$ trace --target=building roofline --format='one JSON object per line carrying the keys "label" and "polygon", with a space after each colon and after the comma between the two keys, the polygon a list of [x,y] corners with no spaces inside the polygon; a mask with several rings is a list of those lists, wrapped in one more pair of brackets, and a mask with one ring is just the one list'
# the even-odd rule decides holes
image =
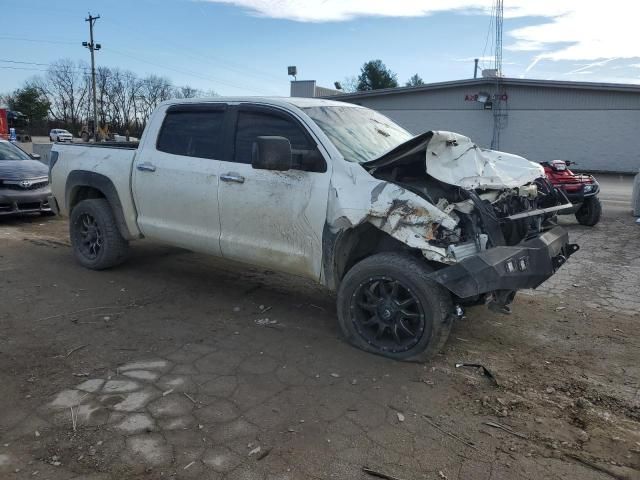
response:
{"label": "building roofline", "polygon": [[[334,100],[343,99],[352,99],[376,96],[394,95],[451,88],[469,86],[475,86],[491,84],[495,83],[495,78],[477,78],[431,83],[413,87],[400,87],[350,93],[321,97]],[[503,77],[500,82],[505,85],[556,88],[591,90],[601,90],[640,93],[640,84],[630,84],[587,82],[529,79],[511,78]]]}

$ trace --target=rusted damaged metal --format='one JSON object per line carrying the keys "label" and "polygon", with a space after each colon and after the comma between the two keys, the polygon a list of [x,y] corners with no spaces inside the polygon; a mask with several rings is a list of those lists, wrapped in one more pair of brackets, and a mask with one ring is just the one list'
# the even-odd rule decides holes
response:
{"label": "rusted damaged metal", "polygon": [[447,250],[429,243],[434,237],[434,230],[441,226],[452,231],[457,225],[457,220],[418,195],[390,182],[372,179],[367,185],[368,194],[362,193],[358,188],[355,192],[352,186],[337,189],[334,185],[329,204],[329,226],[335,231],[356,226],[366,222],[371,224],[412,248],[420,249],[426,259],[447,263],[454,263],[456,259],[447,254]]}

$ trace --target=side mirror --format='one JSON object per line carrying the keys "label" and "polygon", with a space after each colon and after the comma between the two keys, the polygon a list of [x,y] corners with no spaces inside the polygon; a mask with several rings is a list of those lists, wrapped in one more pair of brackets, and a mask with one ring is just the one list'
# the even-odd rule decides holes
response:
{"label": "side mirror", "polygon": [[30,157],[35,160],[39,160],[41,159],[41,155],[40,154],[32,153],[31,152]]}
{"label": "side mirror", "polygon": [[291,145],[288,139],[280,136],[258,136],[252,145],[252,167],[255,169],[260,169],[280,171],[286,171],[292,169],[292,156]]}

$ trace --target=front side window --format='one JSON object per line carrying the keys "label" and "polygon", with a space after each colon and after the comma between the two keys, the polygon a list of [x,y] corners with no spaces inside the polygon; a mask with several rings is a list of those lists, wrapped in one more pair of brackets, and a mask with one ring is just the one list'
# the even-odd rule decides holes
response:
{"label": "front side window", "polygon": [[157,150],[177,155],[212,159],[221,159],[223,151],[223,126],[225,110],[181,111],[168,111],[159,134],[157,144]]}
{"label": "front side window", "polygon": [[238,163],[245,163],[250,164],[252,160],[252,152],[253,144],[259,136],[279,136],[287,138],[291,144],[292,151],[295,155],[297,151],[311,151],[316,149],[315,145],[311,143],[300,125],[289,119],[279,115],[266,112],[250,111],[240,111],[238,115],[237,127],[235,143],[235,152],[234,161]]}

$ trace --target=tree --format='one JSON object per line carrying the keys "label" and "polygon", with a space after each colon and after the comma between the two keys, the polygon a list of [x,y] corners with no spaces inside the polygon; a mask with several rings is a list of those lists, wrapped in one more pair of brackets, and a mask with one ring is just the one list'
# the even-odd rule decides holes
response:
{"label": "tree", "polygon": [[[40,123],[41,130],[47,129],[46,121],[50,120],[55,128],[64,127],[73,131],[93,117],[90,69],[85,63],[63,59],[54,62],[44,75],[29,79],[20,90],[0,96],[0,106],[8,105],[10,109],[22,112],[32,122]],[[152,75],[142,78],[130,71],[122,70],[116,67],[99,66],[96,70],[96,81],[98,116],[100,125],[109,125],[111,132],[124,132],[128,130],[133,134],[141,133],[151,113],[160,102],[173,98],[212,97],[219,95],[213,90],[201,90],[187,85],[178,87],[174,86],[168,78]]]}
{"label": "tree", "polygon": [[358,77],[354,75],[346,77],[342,80],[344,81],[340,82],[342,89],[343,92],[348,93],[352,93],[357,91],[358,89]]}
{"label": "tree", "polygon": [[198,97],[203,96],[202,92],[195,88],[188,85],[184,85],[186,86],[176,87],[174,93],[173,92],[174,97],[180,99],[184,98],[185,99]]}
{"label": "tree", "polygon": [[50,103],[46,97],[37,87],[28,85],[23,88],[15,91],[8,100],[8,105],[10,109],[20,112],[28,119],[31,124],[46,120],[49,112]]}
{"label": "tree", "polygon": [[86,110],[88,105],[90,84],[86,65],[82,63],[75,64],[72,60],[64,59],[52,64],[44,77],[38,77],[28,83],[42,92],[47,98],[50,103],[49,112],[52,118],[74,128],[80,125],[83,119],[83,114]]}
{"label": "tree", "polygon": [[410,87],[414,87],[418,86],[425,85],[425,83],[421,77],[416,73],[406,82],[405,86]]}
{"label": "tree", "polygon": [[362,66],[360,74],[358,78],[357,91],[366,91],[387,88],[393,88],[398,87],[397,75],[389,69],[386,66],[380,59],[368,61]]}
{"label": "tree", "polygon": [[8,107],[9,105],[13,100],[13,93],[7,93],[5,94],[0,94],[0,107]]}

